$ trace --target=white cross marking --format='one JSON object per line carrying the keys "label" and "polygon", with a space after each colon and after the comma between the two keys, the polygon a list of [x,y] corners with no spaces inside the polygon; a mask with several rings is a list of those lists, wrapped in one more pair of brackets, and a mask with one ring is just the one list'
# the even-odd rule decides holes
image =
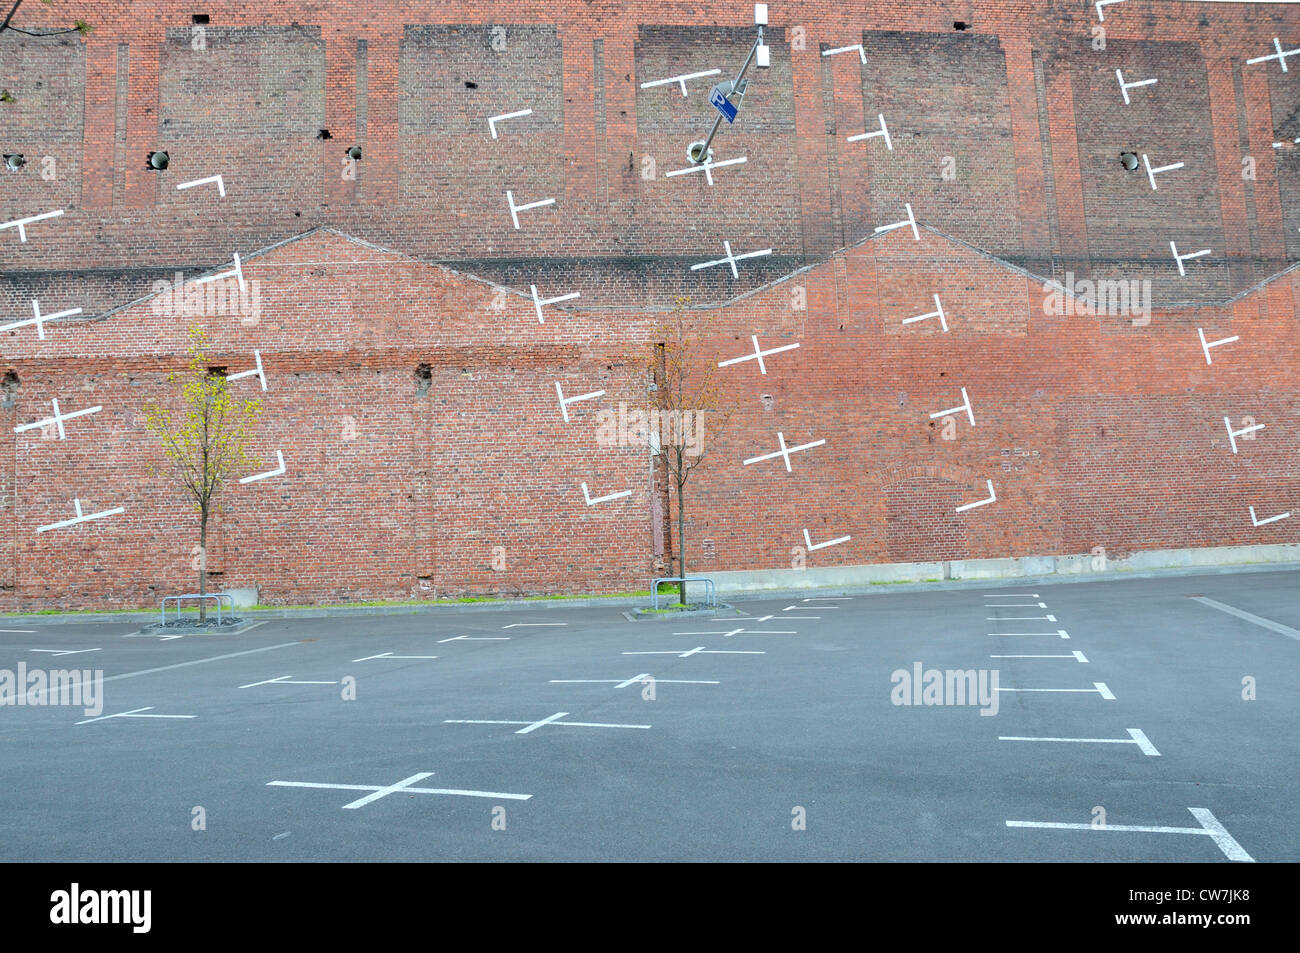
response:
{"label": "white cross marking", "polygon": [[38,332],[38,339],[45,340],[44,323],[63,317],[82,313],[82,308],[77,308],[49,315],[41,316],[37,299],[31,299],[34,314],[34,318],[0,326],[0,332],[15,329],[32,324],[36,325]]}
{"label": "white cross marking", "polygon": [[593,498],[591,497],[586,483],[582,481],[581,485],[586,503],[589,506],[599,503],[630,496],[632,495],[632,491],[628,490],[617,492],[601,497]]}
{"label": "white cross marking", "polygon": [[699,172],[704,172],[707,182],[710,186],[714,185],[712,170],[728,166],[747,163],[747,157],[739,157],[718,162],[714,162],[711,156],[712,151],[710,148],[710,155],[700,164],[686,169],[670,171],[664,174],[666,178]]}
{"label": "white cross marking", "polygon": [[411,785],[432,775],[434,772],[422,772],[391,785],[356,785],[284,781],[269,781],[267,786],[293,787],[336,790],[369,791],[373,793],[343,806],[343,809],[357,809],[383,797],[397,793],[413,793],[433,795],[445,795],[517,800],[528,800],[533,795],[453,789],[438,789],[416,788]]}
{"label": "white cross marking", "polygon": [[790,463],[790,454],[823,445],[827,442],[823,439],[800,445],[787,448],[782,432],[778,432],[779,450],[775,452],[744,460],[743,465],[759,462],[778,457],[783,457],[787,472],[793,472]]}
{"label": "white cross marking", "polygon": [[38,534],[49,530],[71,526],[76,524],[119,514],[124,512],[124,507],[119,507],[84,516],[79,499],[74,497],[74,509],[76,514],[74,518],[38,527],[35,532]]}
{"label": "white cross marking", "polygon": [[1283,51],[1279,38],[1275,37],[1273,41],[1277,53],[1246,60],[1247,65],[1251,65],[1273,59],[1277,59],[1283,72],[1288,72],[1285,60],[1287,56],[1300,54],[1300,48]]}
{"label": "white cross marking", "polygon": [[755,349],[755,353],[717,363],[719,368],[736,364],[751,360],[757,360],[761,374],[766,375],[766,368],[763,357],[799,348],[799,343],[777,347],[765,351],[760,348],[756,335],[750,335]]}
{"label": "white cross marking", "polygon": [[812,544],[808,530],[804,527],[803,532],[806,545],[809,551],[815,551],[819,549],[837,545],[848,541],[852,538],[850,534],[830,540],[822,543]]}
{"label": "white cross marking", "polygon": [[1150,163],[1148,155],[1144,153],[1142,157],[1146,168],[1150,184],[1153,190],[1157,190],[1154,175],[1160,173],[1184,167],[1185,163],[1181,162],[1174,163],[1166,166],[1153,168]]}
{"label": "white cross marking", "polygon": [[517,734],[525,734],[547,725],[582,727],[607,728],[650,729],[651,725],[566,722],[558,720],[568,715],[568,712],[559,712],[538,721],[532,722],[512,720],[447,720],[443,723],[455,724],[525,725],[525,727],[515,732]]}
{"label": "white cross marking", "polygon": [[61,656],[75,654],[81,654],[101,650],[100,648],[96,648],[81,650],[62,650],[39,648],[34,648],[29,651],[36,653],[45,653],[52,654],[56,656]]}
{"label": "white cross marking", "polygon": [[80,416],[93,414],[103,410],[102,406],[97,406],[68,414],[61,414],[57,399],[52,399],[53,416],[14,428],[14,433],[19,433],[34,429],[43,428],[54,422],[57,427],[58,439],[62,440],[67,439],[63,422]]}
{"label": "white cross marking", "polygon": [[729,241],[724,241],[725,257],[721,259],[706,262],[690,266],[690,270],[694,271],[723,264],[729,264],[733,274],[733,278],[738,278],[738,272],[735,262],[746,259],[766,256],[772,253],[771,248],[760,251],[735,255],[732,252]]}
{"label": "white cross marking", "polygon": [[180,719],[194,719],[195,715],[182,715],[142,714],[144,712],[152,711],[154,706],[149,706],[121,713],[83,720],[75,724],[80,725],[119,717]]}

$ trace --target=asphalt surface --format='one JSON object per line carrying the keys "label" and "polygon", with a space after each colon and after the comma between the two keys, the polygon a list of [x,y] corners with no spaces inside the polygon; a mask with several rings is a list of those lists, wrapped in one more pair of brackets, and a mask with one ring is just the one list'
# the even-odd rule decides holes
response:
{"label": "asphalt surface", "polygon": [[[0,668],[102,669],[102,720],[72,706],[0,706],[0,861],[631,860],[1226,861],[1238,851],[1259,862],[1300,860],[1300,575],[1258,572],[1064,585],[997,582],[976,590],[872,593],[855,597],[733,600],[746,617],[629,623],[615,607],[269,621],[236,636],[143,637],[135,624],[0,625]],[[996,716],[981,715],[979,704],[896,705],[893,674],[922,669],[996,671],[1002,689],[1071,689],[1075,691],[1000,691]],[[477,791],[489,797],[274,785],[278,782]],[[1189,597],[1205,597],[1283,627],[1279,632]],[[1206,828],[1190,809],[1207,810],[1227,836],[1185,833]],[[1008,821],[1081,825],[1077,828],[1008,826]],[[1084,741],[1007,741],[1000,737],[1093,739]],[[582,727],[555,721],[650,727]]]}

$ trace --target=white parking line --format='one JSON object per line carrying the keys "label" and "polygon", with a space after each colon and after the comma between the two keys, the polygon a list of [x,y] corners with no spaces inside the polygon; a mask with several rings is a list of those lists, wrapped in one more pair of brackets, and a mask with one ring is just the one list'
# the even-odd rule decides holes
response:
{"label": "white parking line", "polygon": [[569,623],[563,622],[557,623],[516,623],[503,626],[502,629],[507,629],[515,627],[535,627],[558,626],[565,626]]}
{"label": "white parking line", "polygon": [[1147,756],[1160,756],[1159,752],[1140,729],[1126,729],[1131,737],[1127,739],[1035,737],[1007,736],[999,736],[999,740],[1006,741],[1030,741],[1080,743],[1118,744],[1135,744]]}
{"label": "white parking line", "polygon": [[1300,642],[1300,630],[1278,623],[1206,597],[1192,596],[1193,600],[1251,623],[1278,633]]}
{"label": "white parking line", "polygon": [[634,651],[624,651],[622,655],[656,655],[660,654],[673,655],[684,658],[699,654],[766,654],[765,651],[719,650],[708,650],[701,646],[687,650]]}
{"label": "white parking line", "polygon": [[432,775],[434,772],[422,772],[391,785],[357,785],[286,781],[268,781],[267,786],[291,787],[336,790],[368,791],[373,793],[345,805],[342,809],[357,809],[389,795],[399,793],[413,793],[433,795],[445,795],[517,800],[528,800],[533,795],[454,789],[435,789],[417,788],[410,786]]}
{"label": "white parking line", "polygon": [[379,659],[435,659],[439,657],[435,656],[408,656],[404,655],[400,656],[388,652],[362,658],[354,659],[353,662],[356,662]]}
{"label": "white parking line", "polygon": [[113,718],[152,718],[175,719],[192,719],[198,716],[190,715],[141,714],[145,712],[152,711],[154,706],[147,706],[142,708],[116,714],[87,719],[74,724],[81,725]]}
{"label": "white parking line", "polygon": [[437,644],[441,644],[452,641],[463,640],[488,641],[510,640],[510,637],[472,637],[461,635],[463,636],[452,637],[447,639],[439,640]]}
{"label": "white parking line", "polygon": [[1016,603],[994,604],[984,604],[986,608],[990,607],[995,608],[1026,607],[1031,607],[1046,608],[1046,604],[1042,602],[1034,603]]}
{"label": "white parking line", "polygon": [[1169,833],[1210,836],[1229,860],[1244,862],[1254,862],[1252,858],[1227,831],[1207,808],[1187,808],[1202,827],[1196,828],[1186,828],[1159,826],[1105,825],[1097,826],[1087,823],[1070,823],[1006,820],[1005,825],[1012,828],[1038,828],[1045,829],[1107,831],[1150,833]]}
{"label": "white parking line", "polygon": [[1062,639],[1069,639],[1070,637],[1066,630],[1057,630],[1053,632],[1001,632],[987,633],[991,636],[1057,636]]}
{"label": "white parking line", "polygon": [[650,729],[651,725],[567,722],[558,720],[568,715],[568,712],[558,712],[548,717],[534,722],[511,720],[447,720],[443,723],[452,724],[515,725],[525,725],[515,734],[523,734],[530,733],[541,727],[549,725],[578,727],[603,728]]}
{"label": "white parking line", "polygon": [[1081,651],[1075,650],[1070,654],[1060,655],[1042,654],[990,655],[989,658],[1037,658],[1060,659],[1068,659],[1072,658],[1081,663],[1088,663],[1088,660]]}
{"label": "white parking line", "polygon": [[1021,617],[986,617],[986,621],[1012,621],[1035,620],[1045,620],[1054,622],[1058,621],[1055,616],[1050,614],[1043,616]]}
{"label": "white parking line", "polygon": [[[187,661],[164,666],[106,677],[102,679],[102,683],[153,674],[176,669],[270,651],[301,644],[301,642],[295,641],[211,657]],[[35,690],[29,693],[29,697],[42,695],[51,689]]]}
{"label": "white parking line", "polygon": [[617,689],[625,688],[637,683],[650,684],[699,684],[718,685],[720,681],[706,680],[677,680],[661,679],[653,676],[648,673],[643,673],[626,679],[569,679],[565,680],[553,679],[548,682],[552,684],[614,684]]}
{"label": "white parking line", "polygon": [[245,685],[238,686],[240,689],[258,686],[272,684],[313,685],[331,685],[340,684],[336,681],[317,681],[291,680],[293,675],[287,675],[279,677]]}
{"label": "white parking line", "polygon": [[1088,689],[1027,688],[1012,688],[998,687],[997,692],[1029,692],[1052,693],[1097,693],[1105,700],[1115,700],[1115,696],[1103,682],[1093,682],[1094,688]]}

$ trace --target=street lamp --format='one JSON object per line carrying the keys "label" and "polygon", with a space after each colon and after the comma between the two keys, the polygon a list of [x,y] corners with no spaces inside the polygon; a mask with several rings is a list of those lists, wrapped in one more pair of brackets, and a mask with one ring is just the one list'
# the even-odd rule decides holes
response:
{"label": "street lamp", "polygon": [[[710,145],[724,117],[729,123],[733,122],[743,101],[748,82],[744,77],[752,62],[760,68],[770,68],[770,48],[764,44],[764,28],[768,23],[768,8],[766,3],[756,3],[754,20],[758,30],[758,36],[745,61],[735,79],[723,82],[714,86],[710,94],[710,102],[719,113],[707,138],[690,144],[687,154],[689,160],[696,165],[704,164],[711,159]],[[736,103],[731,103],[731,97],[738,94],[740,98]]]}

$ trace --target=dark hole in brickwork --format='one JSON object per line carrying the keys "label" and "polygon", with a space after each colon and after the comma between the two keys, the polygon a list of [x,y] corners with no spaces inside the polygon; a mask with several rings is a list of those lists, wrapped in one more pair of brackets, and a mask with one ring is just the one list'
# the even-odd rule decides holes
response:
{"label": "dark hole in brickwork", "polygon": [[321,140],[328,140],[333,138],[328,128],[323,128],[318,131],[317,138]]}
{"label": "dark hole in brickwork", "polygon": [[965,21],[954,21],[953,26],[954,30],[959,31],[965,31],[970,29],[970,24]]}
{"label": "dark hole in brickwork", "polygon": [[15,371],[7,371],[0,383],[0,407],[7,409],[12,409],[16,400],[16,395],[19,384],[19,379]]}
{"label": "dark hole in brickwork", "polygon": [[225,377],[228,372],[228,368],[224,366],[209,366],[207,369],[207,374],[212,377]]}
{"label": "dark hole in brickwork", "polygon": [[467,80],[464,81],[464,87],[468,89],[477,89],[479,85],[475,82]]}
{"label": "dark hole in brickwork", "polygon": [[425,396],[429,391],[431,384],[431,365],[422,363],[416,366],[415,375],[417,386],[417,396]]}
{"label": "dark hole in brickwork", "polygon": [[210,16],[206,14],[192,14],[192,24],[203,25],[209,24],[210,20]]}

